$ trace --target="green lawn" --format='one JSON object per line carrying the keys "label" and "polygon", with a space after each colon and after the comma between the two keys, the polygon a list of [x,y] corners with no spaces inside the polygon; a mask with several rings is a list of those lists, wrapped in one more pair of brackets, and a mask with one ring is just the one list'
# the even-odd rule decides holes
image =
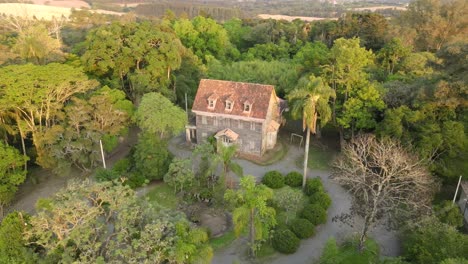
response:
{"label": "green lawn", "polygon": [[153,202],[158,204],[169,209],[176,209],[179,202],[179,201],[178,197],[174,194],[174,190],[171,187],[164,183],[161,183],[153,187],[145,196],[151,204],[151,202]]}
{"label": "green lawn", "polygon": [[[316,146],[312,145],[311,145],[309,149],[308,166],[311,169],[326,170],[330,168],[330,163],[333,159],[336,153],[334,151],[328,150],[324,150]],[[296,165],[300,167],[304,167],[302,165],[304,160],[304,156],[303,155],[296,161]]]}
{"label": "green lawn", "polygon": [[233,230],[230,231],[225,233],[221,236],[210,240],[210,244],[214,251],[221,249],[230,245],[236,238]]}

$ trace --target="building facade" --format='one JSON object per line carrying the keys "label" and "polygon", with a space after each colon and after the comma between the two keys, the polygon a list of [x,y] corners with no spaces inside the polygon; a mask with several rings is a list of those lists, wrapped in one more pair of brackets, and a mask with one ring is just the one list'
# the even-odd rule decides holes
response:
{"label": "building facade", "polygon": [[216,80],[202,79],[199,85],[192,109],[195,118],[191,124],[186,127],[186,136],[188,141],[196,143],[204,142],[209,136],[214,136],[218,144],[222,144],[226,146],[236,144],[240,153],[258,155],[262,155],[266,150],[271,149],[275,146],[281,118],[281,106],[282,99],[277,97],[273,86],[268,85]]}

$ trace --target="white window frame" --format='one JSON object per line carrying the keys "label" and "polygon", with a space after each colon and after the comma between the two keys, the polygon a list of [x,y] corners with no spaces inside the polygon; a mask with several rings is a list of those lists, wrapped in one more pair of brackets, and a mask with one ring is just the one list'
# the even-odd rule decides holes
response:
{"label": "white window frame", "polygon": [[249,144],[250,150],[254,150],[255,148],[255,141],[250,141]]}
{"label": "white window frame", "polygon": [[244,106],[244,112],[249,113],[251,110],[251,104],[249,104],[245,103]]}
{"label": "white window frame", "polygon": [[243,129],[243,121],[242,120],[238,120],[238,127],[239,129]]}
{"label": "white window frame", "polygon": [[227,99],[226,104],[225,110],[228,111],[232,111],[233,107],[233,102],[228,100]]}
{"label": "white window frame", "polygon": [[207,124],[207,117],[202,115],[201,118],[201,123],[205,125]]}
{"label": "white window frame", "polygon": [[218,126],[218,120],[216,116],[214,117],[213,118],[213,126]]}
{"label": "white window frame", "polygon": [[254,131],[255,131],[255,127],[256,123],[255,122],[251,122],[250,127],[251,130]]}

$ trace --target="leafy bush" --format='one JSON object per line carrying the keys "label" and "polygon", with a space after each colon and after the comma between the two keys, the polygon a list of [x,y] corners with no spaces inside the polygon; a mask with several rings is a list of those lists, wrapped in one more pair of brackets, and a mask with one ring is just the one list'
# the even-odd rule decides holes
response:
{"label": "leafy bush", "polygon": [[325,209],[321,206],[317,204],[307,204],[301,212],[300,217],[304,218],[310,221],[313,225],[317,225],[321,224],[326,223],[327,217],[327,213]]}
{"label": "leafy bush", "polygon": [[303,239],[311,237],[314,235],[314,226],[311,222],[306,219],[301,218],[297,218],[293,220],[292,220],[289,226],[290,230],[299,238]]}
{"label": "leafy bush", "polygon": [[[330,238],[326,243],[324,249],[320,258],[318,262],[320,264],[338,264],[361,263],[379,263],[379,248],[377,243],[373,240],[369,238],[365,242],[365,246],[362,252],[358,250],[358,244],[359,240],[355,238],[351,240],[346,241],[341,245],[337,245],[335,238]],[[395,263],[403,264],[403,262],[389,262],[397,264]]]}
{"label": "leafy bush", "polygon": [[126,180],[124,183],[124,184],[129,186],[133,189],[140,187],[149,182],[142,174],[136,172],[134,173],[128,173],[126,176]]}
{"label": "leafy bush", "polygon": [[417,226],[408,232],[405,232],[405,236],[403,240],[403,244],[404,256],[412,263],[439,263],[448,258],[468,258],[468,236],[458,232],[453,226],[440,222],[436,217],[427,219]]}
{"label": "leafy bush", "polygon": [[315,178],[306,180],[306,185],[304,190],[305,194],[310,196],[311,195],[317,192],[321,192],[325,189],[323,189],[323,185],[321,179],[318,177]]}
{"label": "leafy bush", "polygon": [[283,187],[284,185],[284,178],[280,172],[276,171],[268,171],[264,176],[262,180],[262,183],[269,187],[273,189],[277,189]]}
{"label": "leafy bush", "polygon": [[290,230],[286,228],[281,228],[277,229],[273,237],[272,242],[273,248],[279,252],[286,254],[291,254],[296,252],[299,247],[300,243],[300,239]]}
{"label": "leafy bush", "polygon": [[285,176],[284,180],[285,184],[291,187],[300,187],[302,184],[303,176],[299,172],[293,171],[292,171]]}
{"label": "leafy bush", "polygon": [[101,182],[108,181],[112,181],[120,177],[121,175],[115,171],[111,169],[98,168],[97,170],[96,168],[95,177],[96,181]]}
{"label": "leafy bush", "polygon": [[441,222],[444,223],[448,224],[457,228],[462,227],[463,225],[463,215],[462,215],[460,210],[457,205],[453,205],[451,201],[444,201],[443,203],[435,208],[438,217]]}
{"label": "leafy bush", "polygon": [[124,174],[129,171],[130,167],[130,161],[128,158],[124,158],[119,160],[113,165],[112,170],[120,174]]}
{"label": "leafy bush", "polygon": [[167,148],[167,142],[160,139],[156,135],[152,134],[143,134],[139,139],[137,144],[133,155],[133,159],[135,164],[135,168],[139,175],[149,180],[162,179],[167,172],[172,159],[172,155]]}
{"label": "leafy bush", "polygon": [[332,201],[331,200],[330,196],[325,192],[321,191],[322,192],[316,192],[311,195],[309,199],[309,200],[311,204],[316,204],[320,205],[323,209],[327,210],[330,206]]}

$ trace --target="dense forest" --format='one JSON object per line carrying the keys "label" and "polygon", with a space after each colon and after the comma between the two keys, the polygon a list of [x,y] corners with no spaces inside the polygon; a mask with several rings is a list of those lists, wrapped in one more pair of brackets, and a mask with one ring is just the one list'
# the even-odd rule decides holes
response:
{"label": "dense forest", "polygon": [[[189,161],[174,159],[167,147],[169,138],[182,132],[186,123],[185,102],[191,107],[201,78],[249,82],[275,85],[277,95],[293,103],[318,95],[328,99],[316,104],[317,138],[331,132],[344,151],[363,134],[371,134],[383,142],[396,142],[403,157],[420,161],[437,188],[426,192],[428,201],[433,207],[426,215],[446,207],[433,194],[457,183],[459,175],[468,181],[468,59],[468,7],[465,1],[416,0],[410,3],[408,9],[391,18],[375,13],[342,13],[339,19],[310,22],[242,18],[242,12],[268,8],[257,2],[243,1],[243,7],[229,5],[225,8],[180,6],[176,3],[157,3],[139,6],[132,12],[118,17],[75,10],[70,18],[49,21],[12,17],[1,17],[0,24],[0,179],[0,216],[6,215],[0,227],[0,263],[73,263],[141,262],[151,258],[157,263],[209,263],[213,252],[207,244],[208,233],[190,224],[185,215],[139,202],[133,189],[155,180],[163,180],[174,185],[175,190],[196,199],[222,202],[224,193],[236,208],[248,208],[249,204],[239,197],[257,191],[266,198],[257,202],[264,205],[271,194],[263,189],[256,190],[247,179],[240,184],[245,192],[226,191],[223,176],[215,177],[210,161],[225,167],[225,173],[239,169],[229,161],[235,153],[227,151],[219,155],[209,146],[203,145],[194,151],[206,172],[192,176]],[[461,232],[460,215],[449,206],[424,224],[408,227],[404,255],[393,263],[461,263],[468,255],[468,238]],[[95,179],[72,183],[54,198],[39,200],[35,215],[18,212],[6,213],[18,190],[32,169],[50,169],[57,175],[65,176],[77,169],[85,175],[95,175]],[[142,131],[129,157],[121,161],[111,170],[96,170],[101,164],[100,140],[106,153],[111,153],[135,125]],[[285,115],[287,122],[308,117],[295,115],[294,111]],[[321,8],[329,14],[334,7],[325,3]],[[325,16],[305,10],[303,15]],[[308,89],[314,92],[300,99]],[[188,180],[197,182],[188,189]]]}

